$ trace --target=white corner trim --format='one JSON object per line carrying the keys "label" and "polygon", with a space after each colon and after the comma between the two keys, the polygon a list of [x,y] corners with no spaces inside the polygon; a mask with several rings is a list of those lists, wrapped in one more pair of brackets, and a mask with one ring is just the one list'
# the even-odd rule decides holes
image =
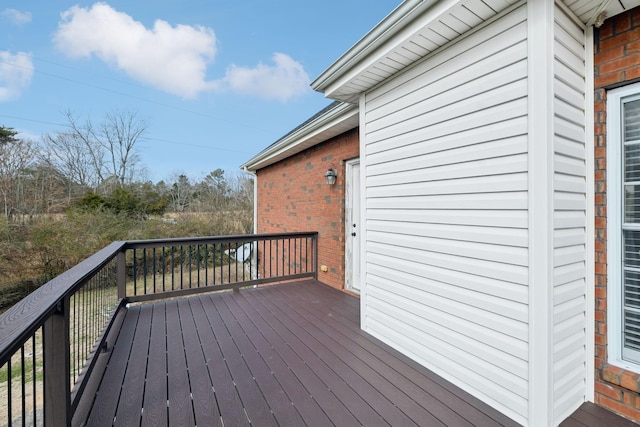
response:
{"label": "white corner trim", "polygon": [[528,19],[529,75],[529,133],[529,297],[529,377],[528,426],[548,426],[553,425],[553,284],[553,164],[553,67],[554,1],[529,1],[527,5]]}
{"label": "white corner trim", "polygon": [[593,402],[595,393],[595,261],[594,257],[595,247],[595,191],[594,184],[595,166],[594,151],[595,147],[594,100],[594,70],[593,51],[594,41],[593,26],[588,26],[585,31],[586,65],[586,93],[585,97],[586,111],[585,147],[586,186],[586,280],[586,347],[586,400]]}
{"label": "white corner trim", "polygon": [[361,94],[359,101],[359,119],[360,123],[359,142],[360,172],[360,232],[361,236],[360,241],[360,273],[361,277],[360,288],[360,319],[361,329],[368,331],[369,327],[367,316],[368,278],[368,274],[366,266],[367,254],[368,247],[367,240],[367,197],[366,164],[367,166],[366,145],[367,132],[366,127],[366,94]]}

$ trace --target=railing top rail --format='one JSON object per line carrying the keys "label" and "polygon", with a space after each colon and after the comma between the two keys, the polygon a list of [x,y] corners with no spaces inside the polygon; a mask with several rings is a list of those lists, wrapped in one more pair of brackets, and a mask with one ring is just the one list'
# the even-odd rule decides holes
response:
{"label": "railing top rail", "polygon": [[33,332],[38,329],[56,308],[57,304],[66,297],[71,295],[100,269],[122,251],[126,242],[116,241],[97,252],[70,269],[41,286],[6,311],[0,315],[0,366],[4,364],[13,353]]}
{"label": "railing top rail", "polygon": [[195,244],[218,243],[222,243],[242,241],[243,242],[269,240],[280,238],[294,238],[313,237],[318,235],[318,232],[295,232],[291,233],[279,233],[257,234],[217,236],[195,237],[174,238],[126,241],[124,249],[131,249],[149,247],[170,246],[174,246],[182,244]]}

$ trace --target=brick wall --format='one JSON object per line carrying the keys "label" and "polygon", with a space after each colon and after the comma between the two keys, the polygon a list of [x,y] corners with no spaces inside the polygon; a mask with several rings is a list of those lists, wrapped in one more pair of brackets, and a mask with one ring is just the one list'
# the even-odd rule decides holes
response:
{"label": "brick wall", "polygon": [[640,76],[640,7],[606,20],[600,29],[596,29],[594,50],[595,80],[595,219],[595,355],[595,403],[640,422],[640,375],[607,364],[607,252],[606,229],[607,225],[606,198],[607,191],[606,174],[606,106],[607,90],[637,81]]}
{"label": "brick wall", "polygon": [[[258,180],[257,191],[258,214],[257,233],[281,232],[318,231],[318,265],[325,265],[329,268],[327,272],[318,271],[319,280],[338,289],[343,289],[345,280],[345,241],[344,237],[345,217],[345,161],[359,156],[359,134],[356,128],[277,163],[257,171]],[[324,175],[330,166],[334,166],[338,173],[336,185],[329,186],[325,182]]]}

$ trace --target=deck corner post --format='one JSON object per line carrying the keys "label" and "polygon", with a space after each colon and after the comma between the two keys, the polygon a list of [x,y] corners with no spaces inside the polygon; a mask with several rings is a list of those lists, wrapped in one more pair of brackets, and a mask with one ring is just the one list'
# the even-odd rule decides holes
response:
{"label": "deck corner post", "polygon": [[126,298],[126,252],[123,248],[117,255],[116,266],[117,270],[116,274],[117,288],[118,299],[122,299]]}
{"label": "deck corner post", "polygon": [[44,385],[44,408],[45,426],[70,426],[72,417],[71,410],[70,387],[70,355],[69,332],[69,298],[65,297],[59,304],[55,311],[44,324],[43,329]]}

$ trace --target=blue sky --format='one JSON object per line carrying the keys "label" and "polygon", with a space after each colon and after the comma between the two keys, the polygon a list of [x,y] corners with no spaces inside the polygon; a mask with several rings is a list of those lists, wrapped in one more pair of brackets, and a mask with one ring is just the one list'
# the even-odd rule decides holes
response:
{"label": "blue sky", "polygon": [[131,111],[148,120],[149,128],[139,146],[142,163],[148,170],[148,177],[155,182],[181,172],[198,179],[218,167],[233,172],[245,161],[331,102],[309,88],[310,83],[398,5],[400,0],[324,0],[320,2],[279,0],[113,0],[106,2],[68,0],[5,0],[0,5],[0,125],[17,129],[21,137],[37,141],[42,134],[66,130],[65,111],[98,124],[108,112]]}

